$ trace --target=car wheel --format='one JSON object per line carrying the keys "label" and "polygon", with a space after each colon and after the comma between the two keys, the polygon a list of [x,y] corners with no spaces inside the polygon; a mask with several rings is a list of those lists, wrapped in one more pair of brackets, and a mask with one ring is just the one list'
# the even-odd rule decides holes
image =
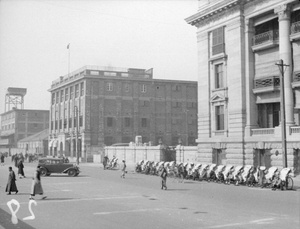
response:
{"label": "car wheel", "polygon": [[40,171],[41,176],[46,176],[47,174],[47,170],[45,168],[41,168]]}
{"label": "car wheel", "polygon": [[74,169],[70,169],[68,172],[68,175],[71,176],[76,176],[76,171]]}

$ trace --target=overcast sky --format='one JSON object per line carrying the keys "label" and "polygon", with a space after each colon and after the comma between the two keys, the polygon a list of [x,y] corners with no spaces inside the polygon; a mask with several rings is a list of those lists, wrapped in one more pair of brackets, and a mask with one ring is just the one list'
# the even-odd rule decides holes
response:
{"label": "overcast sky", "polygon": [[0,0],[0,113],[4,112],[5,94],[8,87],[18,87],[27,88],[27,94],[25,98],[25,109],[50,109],[50,94],[47,90],[51,87],[51,82],[60,76],[68,74],[68,53],[67,46],[70,42],[70,70],[73,71],[86,65],[109,66],[127,68],[141,68],[145,69],[154,68],[154,78],[159,79],[190,80],[197,81],[197,51],[196,28],[187,24],[184,19],[196,13],[198,5],[197,0],[106,0],[81,0],[77,1],[71,0]]}

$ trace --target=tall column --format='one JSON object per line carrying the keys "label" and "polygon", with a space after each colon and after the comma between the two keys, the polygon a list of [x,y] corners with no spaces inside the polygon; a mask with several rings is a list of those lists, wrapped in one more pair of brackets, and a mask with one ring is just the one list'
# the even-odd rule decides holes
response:
{"label": "tall column", "polygon": [[251,47],[252,47],[252,40],[254,35],[254,31],[253,20],[251,19],[246,19],[245,24],[245,73],[246,105],[246,119],[245,136],[247,137],[251,136],[251,129],[253,128],[257,128],[257,107],[255,102],[255,98],[256,98],[252,90],[254,87],[254,73],[255,67],[254,58],[254,54]]}
{"label": "tall column", "polygon": [[279,58],[282,59],[284,64],[290,66],[284,68],[284,88],[286,116],[286,125],[294,125],[294,111],[293,92],[291,84],[292,82],[292,68],[293,70],[292,61],[291,45],[290,38],[290,11],[290,5],[284,4],[275,8],[274,12],[278,14],[279,26]]}

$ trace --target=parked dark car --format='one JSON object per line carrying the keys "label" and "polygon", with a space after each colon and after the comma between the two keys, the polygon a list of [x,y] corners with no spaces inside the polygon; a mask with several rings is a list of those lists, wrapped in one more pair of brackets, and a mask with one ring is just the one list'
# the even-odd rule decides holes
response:
{"label": "parked dark car", "polygon": [[66,173],[70,176],[77,176],[80,172],[79,167],[75,164],[69,163],[65,163],[65,160],[62,158],[40,158],[38,161],[38,165],[40,166],[41,176],[50,176],[52,172],[53,173]]}

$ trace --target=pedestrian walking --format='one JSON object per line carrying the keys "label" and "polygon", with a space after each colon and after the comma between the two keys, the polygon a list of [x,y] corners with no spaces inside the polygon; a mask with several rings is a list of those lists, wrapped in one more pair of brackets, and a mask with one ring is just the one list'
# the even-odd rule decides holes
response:
{"label": "pedestrian walking", "polygon": [[18,164],[18,174],[19,178],[23,178],[24,177],[25,179],[24,168],[23,160],[20,160]]}
{"label": "pedestrian walking", "polygon": [[167,181],[167,171],[165,167],[163,166],[162,170],[160,175],[162,179],[161,182],[161,189],[165,188],[166,191],[167,189],[166,183]]}
{"label": "pedestrian walking", "polygon": [[14,163],[15,167],[18,167],[18,159],[19,159],[17,154],[15,154],[13,161],[14,159]]}
{"label": "pedestrian walking", "polygon": [[[44,194],[41,182],[40,167],[41,166],[37,166],[37,168],[34,174],[34,177],[31,179],[33,179],[31,189],[30,199],[29,197],[30,201],[31,200],[35,199],[33,197],[37,194],[42,195]],[[43,196],[42,199],[48,198],[47,197],[47,196]]]}
{"label": "pedestrian walking", "polygon": [[123,164],[122,167],[122,171],[121,178],[125,178],[126,169],[126,165],[125,160],[122,160]]}
{"label": "pedestrian walking", "polygon": [[107,155],[105,155],[103,159],[103,169],[105,170],[109,159]]}
{"label": "pedestrian walking", "polygon": [[4,166],[5,158],[4,154],[2,153],[0,157],[1,161],[1,166]]}
{"label": "pedestrian walking", "polygon": [[9,195],[12,193],[10,192],[15,192],[16,195],[18,192],[18,190],[16,184],[16,179],[14,171],[13,172],[12,167],[9,167],[9,173],[8,180],[6,188],[6,192],[8,192],[7,195]]}

